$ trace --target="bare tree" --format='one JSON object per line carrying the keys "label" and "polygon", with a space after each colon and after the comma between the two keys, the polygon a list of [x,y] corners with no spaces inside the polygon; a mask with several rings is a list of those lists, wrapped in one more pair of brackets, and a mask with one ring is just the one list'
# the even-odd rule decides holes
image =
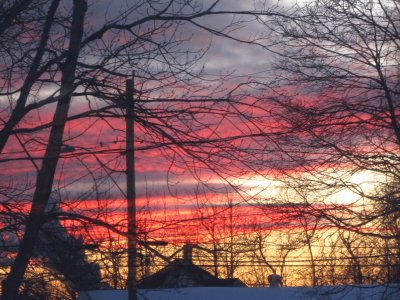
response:
{"label": "bare tree", "polygon": [[35,192],[33,196],[32,203],[29,216],[26,223],[24,236],[19,246],[18,253],[9,273],[6,280],[3,282],[2,299],[10,299],[15,298],[18,293],[18,288],[21,283],[33,249],[39,233],[43,220],[46,206],[48,202],[52,188],[54,175],[61,149],[64,129],[68,113],[75,76],[75,71],[77,64],[83,31],[83,26],[86,10],[86,3],[83,1],[74,1],[69,48],[66,57],[66,64],[62,70],[62,75],[60,91],[60,96],[54,116],[52,129],[50,133],[45,155],[42,166],[38,173]]}
{"label": "bare tree", "polygon": [[[307,191],[309,196],[307,201],[342,208],[342,213],[329,213],[326,206],[321,210],[330,221],[339,226],[366,234],[379,236],[390,239],[397,238],[398,234],[361,230],[367,226],[375,229],[383,212],[373,208],[376,202],[385,202],[383,198],[377,197],[374,192],[378,186],[383,186],[399,176],[398,168],[399,162],[398,150],[400,141],[398,117],[399,101],[399,30],[399,2],[395,0],[381,1],[358,0],[354,1],[342,1],[316,0],[296,7],[284,17],[277,18],[273,29],[278,35],[280,45],[277,51],[280,57],[279,62],[275,65],[276,73],[275,81],[265,84],[266,89],[265,98],[271,106],[271,117],[282,126],[281,137],[274,139],[281,151],[282,165],[281,169],[288,177],[287,186],[296,192]],[[393,211],[398,211],[398,206],[392,207]]]}
{"label": "bare tree", "polygon": [[[233,154],[251,133],[235,129],[222,136],[218,129],[242,119],[241,108],[250,108],[252,103],[242,102],[241,83],[227,93],[222,81],[217,82],[214,76],[206,76],[198,65],[206,50],[190,45],[194,35],[181,29],[183,25],[191,26],[192,32],[206,32],[211,35],[223,37],[249,44],[260,38],[249,38],[234,34],[242,25],[271,14],[267,11],[224,10],[218,6],[220,1],[213,1],[206,5],[196,1],[139,1],[121,8],[118,14],[110,9],[100,24],[89,18],[100,8],[83,0],[64,3],[58,0],[52,1],[18,1],[13,5],[5,2],[2,13],[8,21],[1,23],[0,36],[2,47],[1,73],[5,75],[0,95],[4,99],[1,120],[0,139],[1,163],[6,167],[17,161],[37,174],[35,184],[29,188],[31,204],[17,255],[2,289],[2,299],[12,299],[16,297],[42,226],[47,221],[45,209],[54,190],[54,182],[65,180],[64,166],[81,163],[85,166],[88,176],[97,179],[97,175],[108,176],[116,189],[120,189],[118,176],[123,172],[120,153],[127,150],[122,145],[124,131],[119,123],[123,114],[124,80],[135,68],[139,74],[135,92],[135,116],[138,129],[135,144],[136,151],[158,151],[178,169],[187,169],[193,178],[198,178],[200,170],[209,169],[221,176],[229,172],[236,176],[244,174],[236,155],[230,157],[223,153],[228,150]],[[81,144],[86,139],[92,141],[88,133],[100,119],[114,136],[108,139],[103,136],[88,146]],[[243,17],[223,25],[204,22],[204,18],[227,15]],[[80,178],[76,175],[63,185],[63,197],[69,192],[67,187]],[[85,127],[74,131],[74,122],[87,122]],[[235,162],[235,166],[227,171],[224,166],[229,161]],[[54,114],[51,118],[44,111],[55,108]],[[16,144],[20,151],[8,151]],[[99,184],[95,183],[92,191],[97,192]],[[80,220],[90,220],[84,214]]]}
{"label": "bare tree", "polygon": [[400,232],[400,225],[399,194],[397,178],[393,179],[389,179],[388,183],[380,187],[376,192],[376,198],[374,199],[373,206],[380,216],[377,224],[383,235],[391,237],[390,239],[385,239],[381,240],[377,248],[382,250],[381,254],[384,261],[383,264],[387,271],[385,276],[383,276],[387,282],[399,282],[400,268],[399,269],[400,261],[400,240],[399,236]]}

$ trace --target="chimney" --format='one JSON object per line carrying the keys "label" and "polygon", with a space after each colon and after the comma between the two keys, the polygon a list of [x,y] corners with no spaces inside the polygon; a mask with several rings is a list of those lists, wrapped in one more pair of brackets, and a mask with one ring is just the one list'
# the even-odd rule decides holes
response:
{"label": "chimney", "polygon": [[191,244],[185,244],[183,247],[183,259],[184,263],[188,264],[192,264],[192,257],[193,245]]}

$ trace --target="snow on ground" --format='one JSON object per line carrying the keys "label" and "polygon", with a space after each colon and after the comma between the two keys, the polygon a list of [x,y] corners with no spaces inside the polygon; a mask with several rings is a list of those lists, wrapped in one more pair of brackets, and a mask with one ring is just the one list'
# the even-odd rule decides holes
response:
{"label": "snow on ground", "polygon": [[[392,285],[390,286],[340,286],[318,287],[294,287],[272,288],[240,288],[220,287],[218,288],[210,287],[152,290],[139,290],[139,300],[182,300],[186,299],[193,300],[215,300],[219,299],[240,300],[265,300],[269,299],[276,300],[341,300],[396,300],[400,299],[400,285]],[[80,294],[78,300],[127,300],[127,290],[102,290],[100,291],[91,291]]]}

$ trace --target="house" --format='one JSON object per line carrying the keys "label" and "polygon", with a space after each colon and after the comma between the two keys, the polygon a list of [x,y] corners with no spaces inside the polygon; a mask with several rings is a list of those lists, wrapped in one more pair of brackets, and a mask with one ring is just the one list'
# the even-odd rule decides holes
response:
{"label": "house", "polygon": [[193,245],[185,245],[183,249],[183,258],[175,260],[159,271],[141,281],[138,285],[138,289],[152,289],[173,288],[196,287],[247,287],[241,280],[236,278],[224,279],[220,279],[194,264],[192,260],[192,253]]}

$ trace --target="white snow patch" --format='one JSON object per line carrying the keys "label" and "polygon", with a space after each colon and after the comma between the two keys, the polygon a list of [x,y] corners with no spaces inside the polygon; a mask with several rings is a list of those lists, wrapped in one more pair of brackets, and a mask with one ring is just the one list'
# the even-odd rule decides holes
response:
{"label": "white snow patch", "polygon": [[[392,300],[400,299],[400,285],[392,285],[388,286],[336,286],[314,287],[293,287],[271,288],[243,288],[221,287],[216,288],[212,287],[190,288],[151,290],[138,290],[138,300],[181,300],[185,299],[196,300],[215,300],[219,299],[240,300],[257,300],[276,299],[283,300],[287,299],[294,300],[362,300],[375,300],[379,299]],[[127,290],[99,290],[95,291],[82,292],[79,296],[78,300],[127,300]]]}

